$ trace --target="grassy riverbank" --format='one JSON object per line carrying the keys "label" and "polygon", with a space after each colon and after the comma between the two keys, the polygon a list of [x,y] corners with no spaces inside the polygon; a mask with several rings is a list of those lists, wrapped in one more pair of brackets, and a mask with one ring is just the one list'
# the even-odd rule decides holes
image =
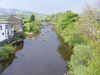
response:
{"label": "grassy riverbank", "polygon": [[0,47],[0,62],[3,61],[4,61],[8,60],[10,55],[14,54],[15,50],[13,46],[9,44],[6,43],[4,44]]}
{"label": "grassy riverbank", "polygon": [[59,35],[64,39],[64,42],[68,44],[68,45],[73,47],[73,53],[71,57],[69,63],[67,60],[68,65],[70,69],[69,70],[69,75],[100,75],[100,53],[99,55],[100,49],[100,24],[99,26],[100,22],[98,20],[100,19],[100,15],[97,13],[99,13],[97,9],[94,10],[93,8],[89,8],[87,9],[80,15],[71,11],[68,11],[64,13],[58,13],[48,17],[49,21],[55,22],[56,24],[56,30]]}
{"label": "grassy riverbank", "polygon": [[25,36],[30,36],[35,34],[39,32],[40,30],[40,22],[39,18],[37,18],[33,13],[32,15],[27,17],[23,18],[24,26],[25,24],[24,30]]}

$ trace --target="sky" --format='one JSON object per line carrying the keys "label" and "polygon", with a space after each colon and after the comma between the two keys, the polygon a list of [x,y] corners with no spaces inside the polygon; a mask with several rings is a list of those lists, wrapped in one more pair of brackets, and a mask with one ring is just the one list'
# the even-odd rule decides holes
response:
{"label": "sky", "polygon": [[92,5],[94,4],[96,0],[86,0],[88,1],[84,0],[0,0],[0,8],[12,8],[10,9],[14,8],[23,10],[27,10],[40,13],[48,13],[48,14],[52,13],[63,12],[67,10],[71,10],[75,12],[81,12],[81,11],[83,8],[86,2]]}

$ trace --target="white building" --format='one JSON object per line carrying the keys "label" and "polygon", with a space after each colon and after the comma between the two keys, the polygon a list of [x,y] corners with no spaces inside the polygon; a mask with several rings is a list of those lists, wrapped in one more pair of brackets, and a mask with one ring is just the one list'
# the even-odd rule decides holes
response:
{"label": "white building", "polygon": [[4,41],[5,40],[9,40],[7,39],[13,38],[14,34],[14,29],[13,25],[9,24],[8,21],[0,21],[0,42]]}

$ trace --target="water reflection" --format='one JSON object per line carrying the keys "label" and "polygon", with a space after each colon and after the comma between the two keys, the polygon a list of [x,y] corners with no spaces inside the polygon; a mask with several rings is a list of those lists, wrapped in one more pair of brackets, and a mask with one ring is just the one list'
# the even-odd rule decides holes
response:
{"label": "water reflection", "polygon": [[23,39],[22,41],[17,42],[14,44],[13,45],[15,48],[16,52],[23,49],[24,43]]}
{"label": "water reflection", "polygon": [[25,39],[30,40],[35,40],[40,34],[40,32],[35,32],[37,33],[27,33]]}
{"label": "water reflection", "polygon": [[60,54],[62,58],[65,62],[69,60],[70,60],[70,58],[72,54],[72,48],[67,45],[68,44],[62,43],[61,43],[58,48],[58,53]]}
{"label": "water reflection", "polygon": [[[11,65],[13,61],[16,57],[14,53],[13,55],[10,55],[8,60],[1,62],[0,63],[0,75],[9,65],[10,67],[10,63]],[[16,52],[22,49],[24,45],[24,41],[23,40],[18,42],[17,42],[14,44],[13,45],[15,48]]]}
{"label": "water reflection", "polygon": [[13,61],[15,57],[15,55],[12,55],[8,57],[10,58],[6,61],[2,62],[0,62],[0,74],[11,64],[12,64]]}
{"label": "water reflection", "polygon": [[64,74],[64,75],[68,75],[68,72],[69,68],[67,64],[67,61],[70,61],[71,56],[73,52],[72,49],[72,47],[71,47],[65,43],[64,43],[62,38],[61,40],[59,36],[60,43],[61,42],[58,47],[58,52],[61,56],[61,58],[65,61],[66,65],[66,70]]}

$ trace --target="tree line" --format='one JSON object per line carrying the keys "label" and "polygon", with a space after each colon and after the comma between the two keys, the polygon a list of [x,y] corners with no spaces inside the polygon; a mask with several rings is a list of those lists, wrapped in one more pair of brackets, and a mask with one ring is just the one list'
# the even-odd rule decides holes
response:
{"label": "tree line", "polygon": [[47,21],[56,23],[56,28],[57,34],[61,36],[63,38],[64,42],[64,43],[68,44],[68,45],[73,47],[73,53],[71,57],[69,63],[68,61],[68,65],[70,69],[67,71],[69,71],[69,75],[100,75],[100,10],[97,8],[92,8],[91,6],[87,5],[85,10],[80,14],[70,11],[65,11],[67,12],[54,14],[50,16],[48,16],[45,20]]}

